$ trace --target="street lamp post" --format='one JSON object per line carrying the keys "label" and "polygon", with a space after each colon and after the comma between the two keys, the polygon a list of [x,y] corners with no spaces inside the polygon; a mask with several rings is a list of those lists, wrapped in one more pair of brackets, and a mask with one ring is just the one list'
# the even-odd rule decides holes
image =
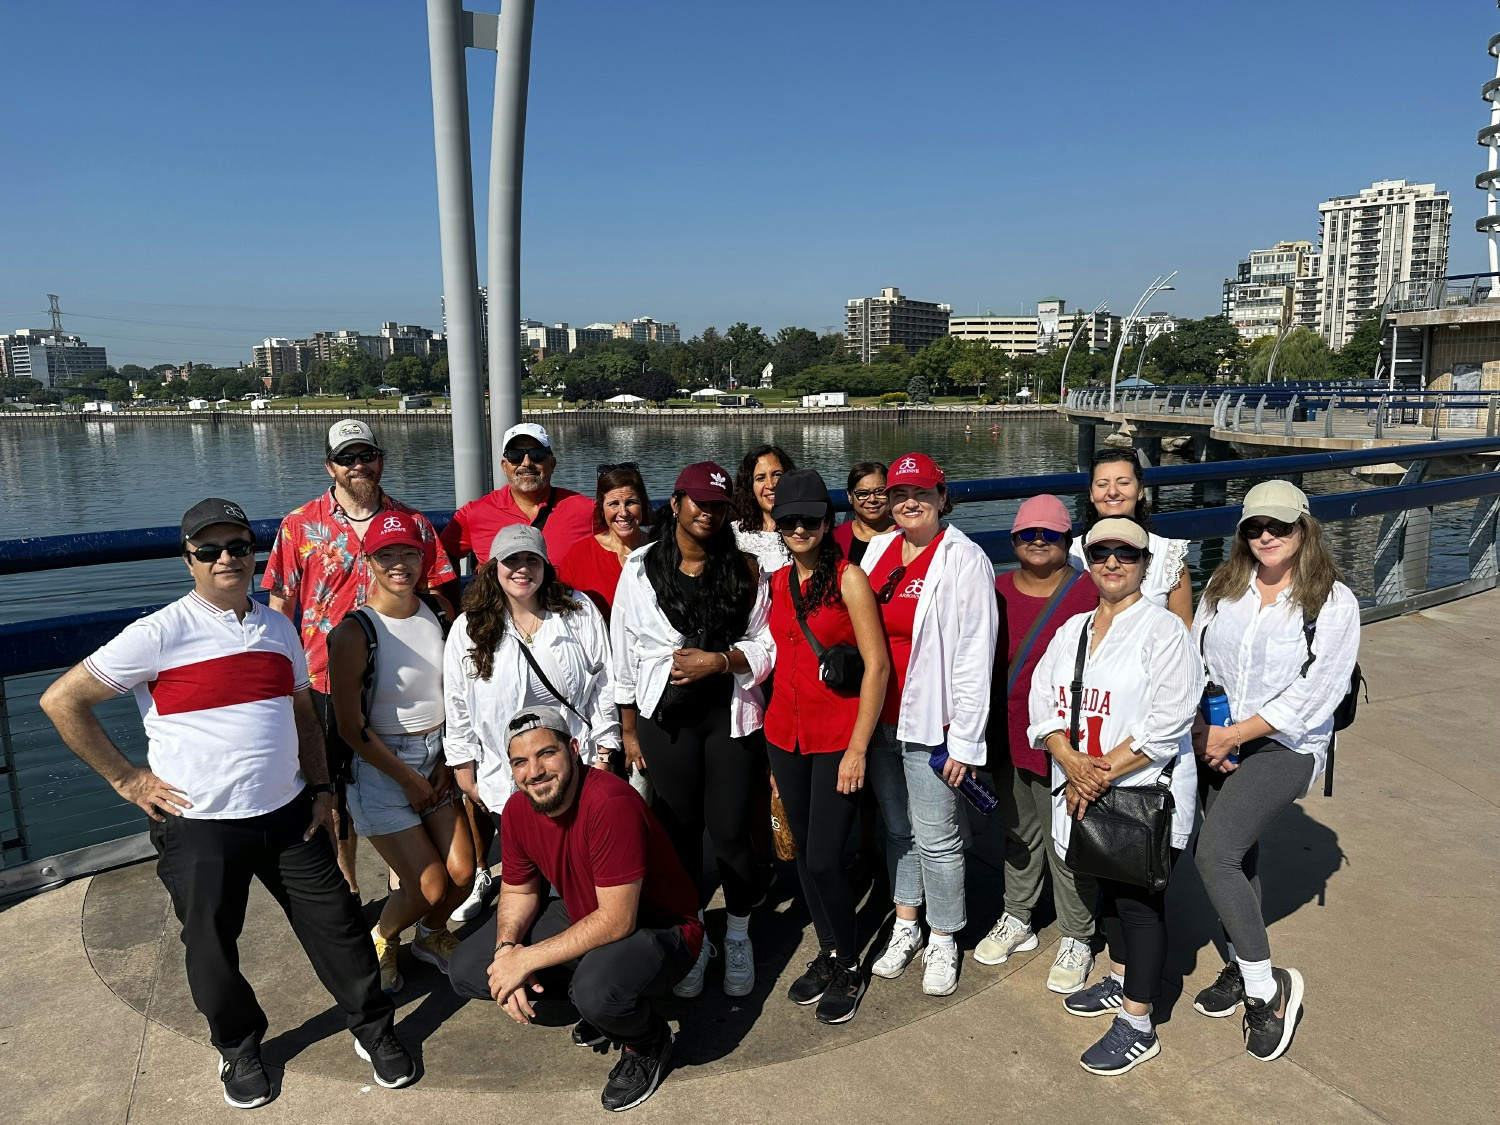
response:
{"label": "street lamp post", "polygon": [[1062,408],[1065,396],[1067,367],[1074,347],[1085,327],[1090,327],[1092,344],[1092,328],[1093,318],[1107,310],[1107,302],[1101,302],[1090,313],[1087,320],[1080,317],[1065,355],[1060,378],[1059,401],[1059,409]]}
{"label": "street lamp post", "polygon": [[1157,277],[1142,294],[1122,326],[1121,334],[1117,346],[1111,371],[1109,408],[1112,413],[1116,408],[1116,382],[1124,345],[1146,305],[1160,292],[1174,290],[1170,282],[1178,272],[1174,270],[1170,274]]}

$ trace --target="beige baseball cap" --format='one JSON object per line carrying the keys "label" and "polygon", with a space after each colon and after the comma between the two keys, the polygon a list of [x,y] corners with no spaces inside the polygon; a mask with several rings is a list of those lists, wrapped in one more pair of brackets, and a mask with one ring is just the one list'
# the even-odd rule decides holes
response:
{"label": "beige baseball cap", "polygon": [[1250,489],[1244,499],[1240,523],[1257,516],[1275,519],[1288,524],[1295,523],[1301,516],[1309,514],[1309,505],[1306,495],[1301,489],[1289,482],[1280,480],[1262,481]]}
{"label": "beige baseball cap", "polygon": [[1149,538],[1144,528],[1132,519],[1117,517],[1100,520],[1088,530],[1085,541],[1085,547],[1104,542],[1121,543],[1143,549],[1148,546]]}

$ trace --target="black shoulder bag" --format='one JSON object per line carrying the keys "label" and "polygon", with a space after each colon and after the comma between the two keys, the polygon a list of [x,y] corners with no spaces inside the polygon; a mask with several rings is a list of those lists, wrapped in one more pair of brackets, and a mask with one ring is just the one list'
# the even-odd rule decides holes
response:
{"label": "black shoulder bag", "polygon": [[[1090,802],[1082,819],[1072,821],[1066,863],[1073,871],[1143,887],[1154,893],[1166,888],[1171,872],[1171,827],[1176,804],[1169,785],[1177,762],[1175,757],[1163,770],[1153,786],[1111,786],[1097,799]],[[1087,653],[1089,632],[1086,624],[1080,635],[1072,685],[1071,725],[1067,737],[1076,752],[1078,745],[1083,673]]]}
{"label": "black shoulder bag", "polygon": [[845,693],[858,692],[864,673],[864,660],[857,646],[845,644],[825,646],[818,641],[805,619],[800,585],[793,565],[788,574],[788,583],[798,622],[818,661],[820,678],[832,690]]}
{"label": "black shoulder bag", "polygon": [[591,730],[591,725],[587,719],[565,695],[556,688],[543,670],[531,651],[531,645],[517,633],[516,637],[520,651],[541,684],[561,705],[573,713],[583,724],[585,730]]}

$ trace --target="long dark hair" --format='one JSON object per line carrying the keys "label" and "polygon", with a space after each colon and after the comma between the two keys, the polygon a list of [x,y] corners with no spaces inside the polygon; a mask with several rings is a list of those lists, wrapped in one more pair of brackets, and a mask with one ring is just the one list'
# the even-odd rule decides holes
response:
{"label": "long dark hair", "polygon": [[[756,597],[757,579],[751,563],[738,548],[728,518],[703,546],[707,558],[699,580],[698,598],[690,603],[683,595],[677,576],[682,557],[678,537],[678,517],[668,508],[657,532],[655,543],[645,555],[644,570],[657,598],[658,605],[674,629],[688,637],[714,638],[726,647],[745,633]],[[673,493],[673,498],[680,506],[684,493]]]}
{"label": "long dark hair", "polygon": [[[823,521],[824,533],[819,545],[815,566],[803,593],[801,611],[797,617],[804,619],[821,606],[836,607],[842,605],[842,593],[838,578],[838,565],[844,556],[832,533],[832,506]],[[795,561],[789,573],[789,582],[797,582]]]}
{"label": "long dark hair", "polygon": [[593,518],[594,534],[603,533],[607,528],[602,506],[607,493],[620,488],[630,488],[635,491],[641,503],[642,513],[640,522],[643,527],[649,527],[652,522],[652,513],[646,487],[638,469],[632,466],[618,465],[600,474],[598,478]]}
{"label": "long dark hair", "polygon": [[[466,631],[471,644],[468,654],[480,680],[488,681],[493,673],[494,653],[504,635],[510,615],[507,598],[498,578],[497,561],[492,558],[479,567],[463,596],[462,609],[466,616]],[[572,588],[560,580],[550,562],[544,561],[544,577],[539,589],[539,601],[542,609],[564,615],[579,611],[581,605],[574,600]]]}
{"label": "long dark hair", "polygon": [[783,472],[791,471],[796,467],[790,455],[782,448],[773,444],[764,444],[752,448],[742,459],[736,474],[731,504],[733,519],[743,531],[760,531],[764,528],[765,516],[754,494],[754,478],[756,465],[762,456],[774,456],[779,462]]}
{"label": "long dark hair", "polygon": [[[1106,447],[1095,452],[1091,461],[1089,485],[1091,491],[1094,472],[1100,465],[1121,462],[1130,463],[1139,489],[1137,502],[1131,518],[1150,534],[1151,530],[1150,509],[1143,471],[1138,454],[1133,447]],[[1085,530],[1093,526],[1101,517],[1091,499],[1085,505]]]}
{"label": "long dark hair", "polygon": [[[1342,580],[1342,575],[1326,544],[1319,521],[1310,515],[1301,515],[1296,522],[1302,529],[1302,542],[1293,561],[1289,600],[1300,609],[1308,620],[1316,619],[1335,583]],[[1214,612],[1221,600],[1238,598],[1247,588],[1258,564],[1249,543],[1237,533],[1233,540],[1229,558],[1214,571],[1204,591],[1203,603],[1209,612]]]}

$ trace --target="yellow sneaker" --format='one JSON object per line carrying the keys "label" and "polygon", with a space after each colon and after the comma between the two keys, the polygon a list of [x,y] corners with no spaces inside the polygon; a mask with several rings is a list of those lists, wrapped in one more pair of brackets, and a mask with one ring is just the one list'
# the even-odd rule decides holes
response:
{"label": "yellow sneaker", "polygon": [[400,946],[399,935],[391,939],[384,938],[377,929],[372,929],[371,934],[380,969],[381,990],[388,994],[394,994],[402,989],[403,981],[398,968],[398,953]]}
{"label": "yellow sneaker", "polygon": [[411,951],[416,958],[433,965],[446,975],[449,971],[449,960],[460,944],[457,938],[445,927],[424,933],[419,926],[416,939],[412,943]]}

